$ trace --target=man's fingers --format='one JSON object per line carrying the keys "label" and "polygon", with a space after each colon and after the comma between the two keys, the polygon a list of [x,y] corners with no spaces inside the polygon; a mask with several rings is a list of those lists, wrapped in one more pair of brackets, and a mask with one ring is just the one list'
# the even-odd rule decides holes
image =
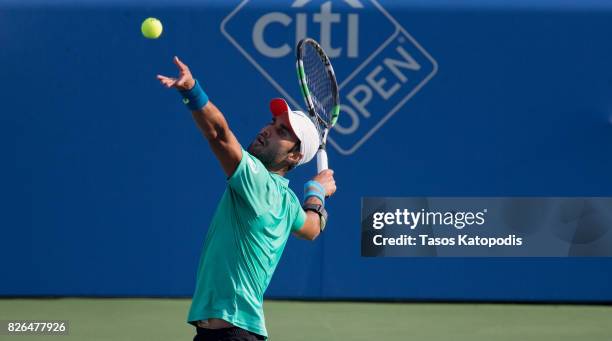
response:
{"label": "man's fingers", "polygon": [[157,75],[157,79],[161,81],[160,82],[174,81],[174,79],[172,78],[161,75]]}
{"label": "man's fingers", "polygon": [[157,79],[161,81],[172,80],[172,78],[170,77],[165,76],[161,75],[157,75]]}
{"label": "man's fingers", "polygon": [[169,80],[165,79],[167,80],[162,80],[161,82],[164,86],[168,87],[168,88],[172,86],[175,82],[171,80]]}
{"label": "man's fingers", "polygon": [[326,169],[322,171],[318,174],[323,175],[333,175],[333,170],[329,169]]}
{"label": "man's fingers", "polygon": [[175,56],[173,61],[181,71],[187,71],[188,69],[188,68],[182,61],[181,62],[177,56]]}
{"label": "man's fingers", "polygon": [[168,77],[161,75],[157,75],[157,78],[160,82],[162,84],[168,87],[169,87],[173,86],[176,82],[176,79],[169,77]]}
{"label": "man's fingers", "polygon": [[181,64],[177,56],[176,55],[173,59],[174,64],[180,69],[181,69]]}

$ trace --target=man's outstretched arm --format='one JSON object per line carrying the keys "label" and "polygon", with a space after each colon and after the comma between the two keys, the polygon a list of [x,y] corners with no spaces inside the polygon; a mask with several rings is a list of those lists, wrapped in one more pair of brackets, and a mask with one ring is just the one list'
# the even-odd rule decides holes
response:
{"label": "man's outstretched arm", "polygon": [[[230,129],[224,116],[218,108],[208,100],[201,108],[192,110],[192,115],[198,127],[204,136],[208,141],[212,150],[220,162],[225,173],[228,177],[232,175],[241,161],[242,155],[242,148],[238,141]],[[196,82],[187,66],[175,56],[174,61],[179,70],[179,74],[178,78],[174,78],[158,75],[157,77],[160,82],[168,88],[175,88],[182,92],[191,90],[196,86]]]}

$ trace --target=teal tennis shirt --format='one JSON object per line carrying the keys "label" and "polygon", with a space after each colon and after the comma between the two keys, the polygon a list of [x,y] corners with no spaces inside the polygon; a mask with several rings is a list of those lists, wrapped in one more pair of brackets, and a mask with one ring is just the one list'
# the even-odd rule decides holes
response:
{"label": "teal tennis shirt", "polygon": [[216,210],[208,231],[199,263],[196,286],[188,316],[188,322],[195,325],[199,319],[218,318],[229,322],[236,326],[267,337],[263,308],[263,296],[281,256],[290,234],[303,226],[306,216],[297,197],[288,186],[289,181],[283,177],[269,172],[259,160],[242,149],[242,158],[235,172],[228,180],[228,185]]}

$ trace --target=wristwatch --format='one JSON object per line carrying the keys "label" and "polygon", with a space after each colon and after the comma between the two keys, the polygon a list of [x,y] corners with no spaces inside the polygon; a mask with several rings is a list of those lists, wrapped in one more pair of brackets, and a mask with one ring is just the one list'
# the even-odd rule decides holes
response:
{"label": "wristwatch", "polygon": [[317,204],[313,204],[305,203],[302,208],[306,211],[310,211],[314,212],[318,214],[320,218],[320,230],[323,231],[326,225],[328,214],[323,205]]}

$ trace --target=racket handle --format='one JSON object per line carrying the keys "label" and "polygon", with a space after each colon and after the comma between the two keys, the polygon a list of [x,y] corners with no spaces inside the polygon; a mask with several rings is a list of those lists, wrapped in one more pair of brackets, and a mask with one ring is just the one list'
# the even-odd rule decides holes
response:
{"label": "racket handle", "polygon": [[328,169],[328,159],[327,154],[325,149],[319,149],[317,152],[316,156],[317,160],[317,169],[318,173],[319,173],[324,170]]}

